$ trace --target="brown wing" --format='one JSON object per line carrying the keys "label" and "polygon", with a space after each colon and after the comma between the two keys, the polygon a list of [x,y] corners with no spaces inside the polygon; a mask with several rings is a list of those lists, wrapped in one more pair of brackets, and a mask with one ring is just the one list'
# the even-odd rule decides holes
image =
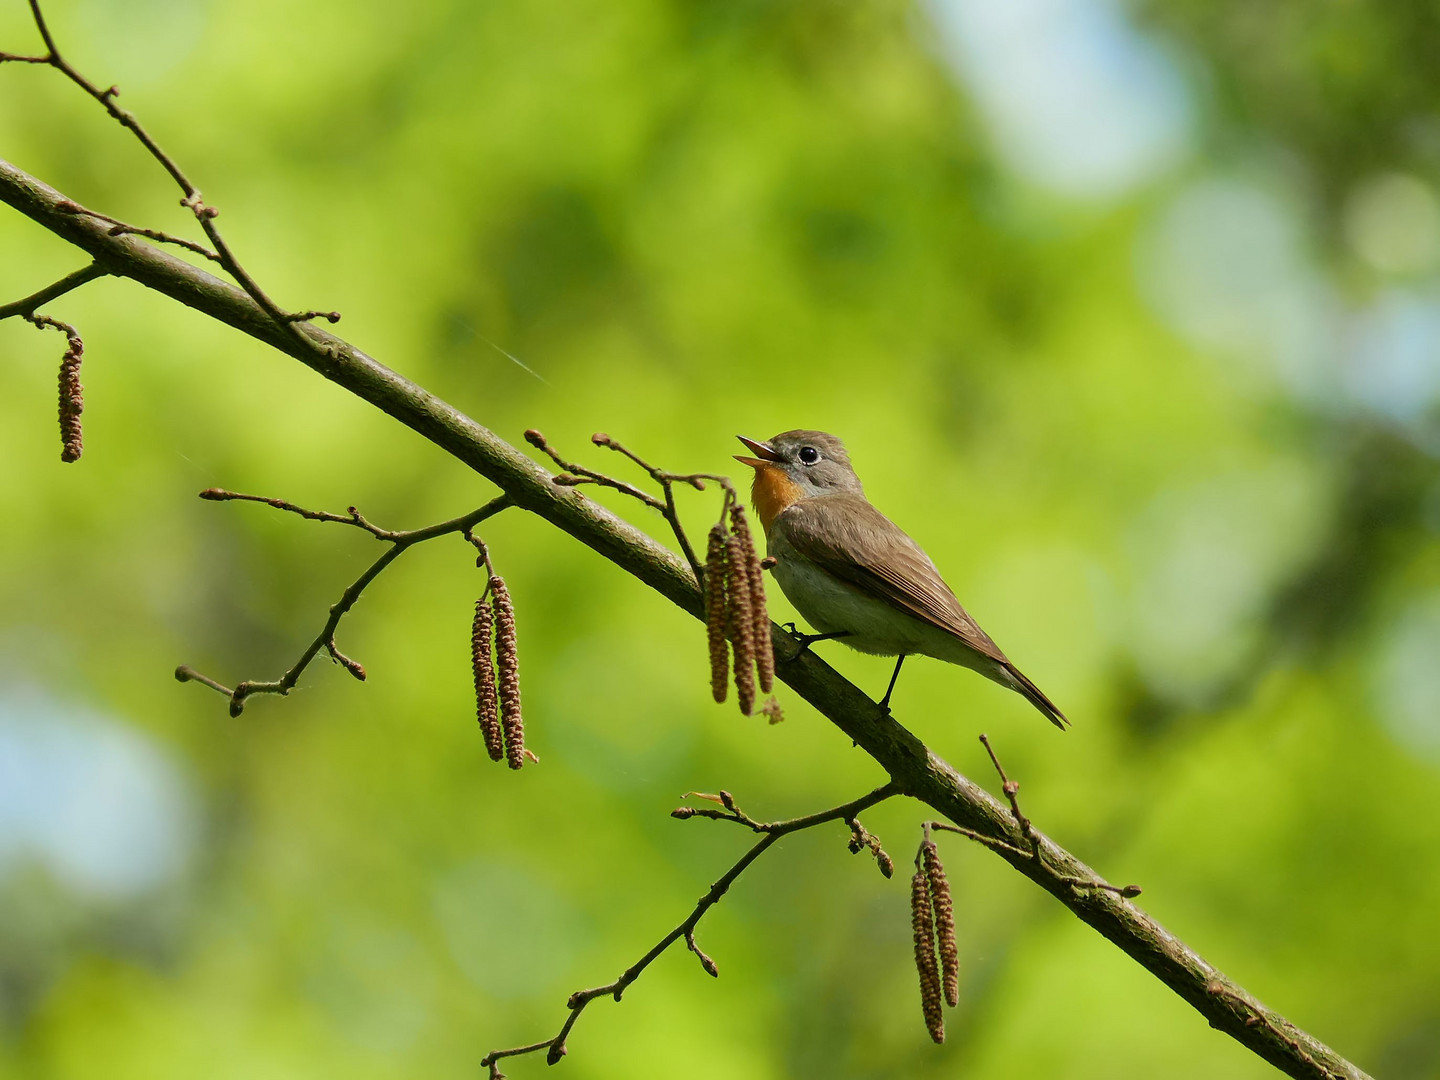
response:
{"label": "brown wing", "polygon": [[800,554],[868,594],[886,600],[930,624],[952,634],[983,655],[1009,666],[1006,656],[964,610],[927,555],[909,536],[859,495],[834,494],[797,502],[784,511],[779,520],[784,522],[786,540]]}

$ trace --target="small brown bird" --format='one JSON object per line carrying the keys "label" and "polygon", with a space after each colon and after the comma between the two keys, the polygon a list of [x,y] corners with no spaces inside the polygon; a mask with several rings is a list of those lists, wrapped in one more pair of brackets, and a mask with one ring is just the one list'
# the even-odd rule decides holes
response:
{"label": "small brown bird", "polygon": [[965,611],[924,551],[903,531],[869,503],[840,438],[819,431],[792,430],[764,442],[738,437],[757,456],[736,458],[755,470],[751,496],[767,537],[768,554],[776,560],[772,573],[787,597],[818,632],[798,635],[806,646],[817,640],[836,639],[864,653],[899,657],[880,707],[886,711],[905,657],[916,653],[967,667],[1021,694],[1062,731],[1068,722],[1058,708],[1007,657]]}

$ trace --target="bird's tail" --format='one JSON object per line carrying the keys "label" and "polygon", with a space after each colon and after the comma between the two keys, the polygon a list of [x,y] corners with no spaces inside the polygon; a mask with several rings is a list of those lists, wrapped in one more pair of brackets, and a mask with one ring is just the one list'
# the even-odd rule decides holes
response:
{"label": "bird's tail", "polygon": [[1028,700],[1058,728],[1065,730],[1069,723],[1068,719],[1035,684],[1012,664],[1007,661],[1002,666],[1008,683]]}

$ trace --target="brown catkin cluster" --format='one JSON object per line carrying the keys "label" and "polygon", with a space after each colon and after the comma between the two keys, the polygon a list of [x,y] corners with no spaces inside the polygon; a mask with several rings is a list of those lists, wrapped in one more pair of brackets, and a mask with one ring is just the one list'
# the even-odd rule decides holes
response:
{"label": "brown catkin cluster", "polygon": [[940,977],[936,955],[933,912],[927,876],[922,868],[917,868],[912,880],[912,923],[915,957],[919,979],[923,1013],[927,1029],[934,1043],[942,1043],[945,1035],[942,1008]]}
{"label": "brown catkin cluster", "polygon": [[726,699],[729,676],[729,657],[727,637],[726,570],[726,537],[723,527],[717,523],[709,532],[705,573],[705,606],[711,673],[712,695],[718,704]]}
{"label": "brown catkin cluster", "polygon": [[[774,680],[774,659],[768,614],[765,605],[763,575],[743,506],[729,501],[720,521],[709,532],[705,568],[705,604],[712,691],[716,703],[725,701],[728,681],[733,678],[741,711],[746,715],[754,714],[757,695],[757,676],[760,693],[770,693]],[[772,697],[763,710],[773,724],[784,716]],[[725,524],[726,512],[730,521],[728,533]],[[733,645],[733,666],[730,661]]]}
{"label": "brown catkin cluster", "polygon": [[504,579],[494,574],[491,578],[492,606],[496,624],[496,645],[500,714],[506,760],[511,769],[521,769],[525,760],[524,735],[520,696],[514,608]]}
{"label": "brown catkin cluster", "polygon": [[755,701],[755,657],[754,624],[751,602],[751,584],[742,541],[733,533],[727,538],[727,593],[729,613],[728,626],[734,650],[733,671],[738,703],[742,713],[748,716],[753,712]]}
{"label": "brown catkin cluster", "polygon": [[476,603],[472,632],[472,661],[476,698],[477,719],[490,757],[498,762],[504,756],[497,684],[494,666],[493,647],[494,614],[486,599],[483,595]]}
{"label": "brown catkin cluster", "polygon": [[958,952],[956,942],[953,909],[950,887],[935,844],[927,840],[922,846],[922,868],[925,874],[933,911],[945,1001],[952,1008],[958,1005]]}
{"label": "brown catkin cluster", "polygon": [[83,388],[79,378],[83,352],[83,340],[72,332],[67,334],[68,347],[62,359],[59,374],[59,424],[62,437],[62,461],[68,463],[76,462],[83,452],[83,435],[80,417],[83,410]]}
{"label": "brown catkin cluster", "polygon": [[772,691],[774,678],[774,656],[771,638],[771,624],[767,613],[763,573],[743,505],[737,502],[731,508],[731,534],[738,539],[749,586],[749,606],[755,664],[760,692],[767,694]]}

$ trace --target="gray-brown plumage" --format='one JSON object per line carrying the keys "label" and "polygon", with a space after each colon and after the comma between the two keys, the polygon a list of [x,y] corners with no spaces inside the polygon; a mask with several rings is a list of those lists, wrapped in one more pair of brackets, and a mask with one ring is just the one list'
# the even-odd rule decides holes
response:
{"label": "gray-brown plumage", "polygon": [[1022,694],[1059,728],[1068,723],[1061,711],[1005,655],[960,604],[925,552],[902,530],[869,503],[840,440],[823,432],[799,430],[780,434],[765,444],[741,438],[757,457],[739,459],[755,468],[754,501],[767,535],[768,553],[777,559],[773,572],[783,591],[818,633],[838,636],[842,642],[861,651],[890,656],[924,655],[966,666]]}

